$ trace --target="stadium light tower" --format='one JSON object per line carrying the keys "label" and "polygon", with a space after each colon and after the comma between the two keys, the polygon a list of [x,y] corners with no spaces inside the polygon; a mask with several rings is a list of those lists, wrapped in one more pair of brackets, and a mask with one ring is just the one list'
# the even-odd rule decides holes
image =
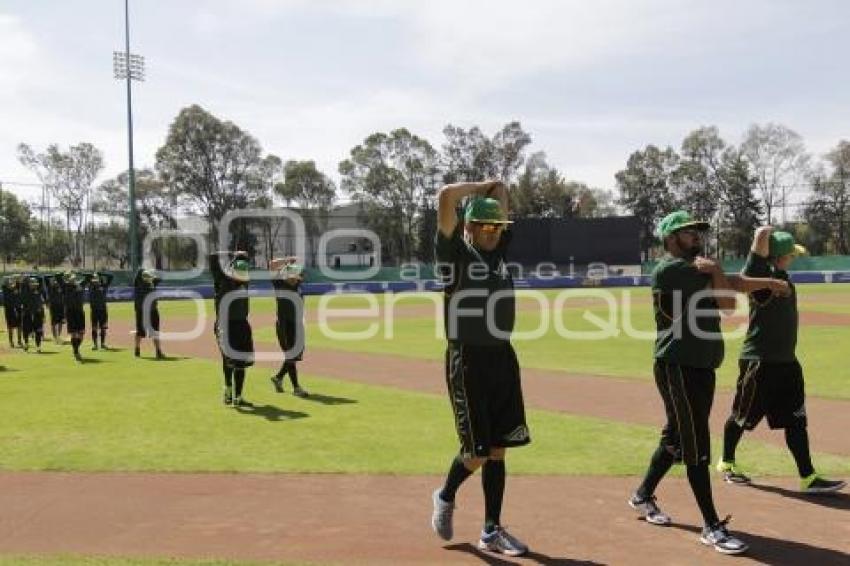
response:
{"label": "stadium light tower", "polygon": [[113,52],[113,69],[115,79],[126,80],[129,166],[128,171],[129,205],[130,216],[129,221],[129,251],[130,267],[133,272],[139,267],[138,250],[138,229],[136,222],[135,179],[133,139],[132,104],[132,93],[131,84],[133,80],[144,81],[145,70],[144,65],[144,57],[130,53],[129,16],[128,0],[125,0],[125,48],[124,52],[117,51]]}

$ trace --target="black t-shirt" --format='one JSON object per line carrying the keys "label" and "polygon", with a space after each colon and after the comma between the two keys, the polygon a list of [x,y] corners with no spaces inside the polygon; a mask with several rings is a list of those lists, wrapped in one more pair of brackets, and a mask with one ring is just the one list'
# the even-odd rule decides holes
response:
{"label": "black t-shirt", "polygon": [[[216,316],[217,321],[219,318],[219,307],[222,300],[228,293],[238,290],[247,290],[248,284],[237,281],[227,276],[224,271],[220,263],[220,259],[218,254],[210,254],[209,258],[210,268],[213,277],[214,287],[214,300]],[[246,296],[233,299],[230,303],[227,315],[228,321],[247,321],[249,314],[249,298]]]}
{"label": "black t-shirt", "polygon": [[[148,295],[156,290],[160,280],[156,278],[149,282],[142,276],[143,270],[140,269],[137,273],[134,280],[134,307],[137,314],[142,312],[145,300]],[[152,312],[158,309],[158,299],[152,300],[150,308]]]}
{"label": "black t-shirt", "polygon": [[100,285],[91,284],[89,290],[89,302],[92,310],[105,310],[107,302],[107,294],[108,288],[114,276],[110,274],[101,274],[99,277]]}
{"label": "black t-shirt", "polygon": [[281,297],[276,297],[277,319],[280,322],[286,321],[288,322],[297,321],[299,307],[303,313],[303,302],[301,299],[301,280],[297,281],[295,284],[291,284],[285,279],[273,279],[272,284],[275,290],[288,292],[298,294],[298,305],[296,305],[294,297],[289,296]]}
{"label": "black t-shirt", "polygon": [[[497,247],[492,251],[482,251],[465,241],[462,235],[463,225],[459,223],[451,237],[446,237],[438,230],[436,235],[435,252],[444,285],[444,316],[448,341],[478,345],[498,345],[510,340],[510,334],[513,330],[515,321],[515,301],[513,280],[505,261],[505,255],[512,236],[509,230],[503,231]],[[488,301],[493,302],[488,310]]]}
{"label": "black t-shirt", "polygon": [[743,273],[748,276],[780,279],[788,281],[791,291],[790,297],[775,295],[769,290],[758,291],[749,295],[750,310],[748,331],[744,341],[740,358],[748,360],[761,360],[767,362],[792,362],[796,360],[795,352],[798,332],[798,314],[796,288],[790,281],[788,273],[782,270],[777,269],[764,257],[751,252],[744,267]]}
{"label": "black t-shirt", "polygon": [[14,311],[20,308],[20,294],[18,288],[5,284],[2,286],[3,296],[4,308],[11,311]]}
{"label": "black t-shirt", "polygon": [[34,313],[43,309],[44,303],[44,297],[41,288],[32,289],[26,286],[21,294],[21,301],[24,312]]}
{"label": "black t-shirt", "polygon": [[[724,355],[724,343],[721,336],[720,317],[716,300],[708,291],[711,287],[711,277],[698,271],[693,263],[684,259],[667,256],[658,263],[651,276],[654,307],[657,330],[654,357],[672,364],[696,368],[715,369],[721,365]],[[691,327],[690,319],[694,309],[707,312],[702,316],[694,317],[695,328]],[[695,329],[714,337],[698,336]],[[702,294],[699,300],[691,300],[698,293]]]}

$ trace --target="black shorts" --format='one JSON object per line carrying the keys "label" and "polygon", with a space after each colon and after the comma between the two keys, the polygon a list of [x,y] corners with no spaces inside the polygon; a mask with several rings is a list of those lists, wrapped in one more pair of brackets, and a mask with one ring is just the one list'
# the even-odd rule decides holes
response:
{"label": "black shorts", "polygon": [[20,324],[20,315],[18,310],[8,308],[4,308],[5,314],[5,318],[7,327],[12,328],[17,328]]}
{"label": "black shorts", "polygon": [[519,367],[515,352],[510,342],[495,346],[478,346],[449,342],[446,352],[445,365],[447,385],[463,458],[489,456],[491,448],[503,448],[525,445],[531,441],[526,422]]}
{"label": "black shorts", "polygon": [[286,354],[286,361],[302,361],[305,337],[303,325],[292,320],[279,320],[276,325],[276,331],[278,342],[282,351]]}
{"label": "black shorts", "polygon": [[670,364],[662,360],[656,360],[654,368],[655,381],[664,404],[667,421],[661,432],[661,444],[675,456],[676,460],[687,465],[706,464],[710,462],[710,443],[709,418],[714,396],[716,378],[714,369],[696,368]]}
{"label": "black shorts", "polygon": [[108,328],[108,312],[106,308],[92,308],[91,311],[91,323],[93,328]]}
{"label": "black shorts", "polygon": [[50,313],[51,324],[55,325],[63,323],[65,319],[65,315],[63,306],[59,305],[60,306],[53,306],[49,307]]}
{"label": "black shorts", "polygon": [[732,416],[738,424],[748,430],[753,430],[765,415],[771,429],[780,429],[795,426],[807,426],[803,372],[799,362],[774,363],[755,360],[739,360],[740,371],[732,411]]}
{"label": "black shorts", "polygon": [[[240,368],[251,367],[254,363],[254,350],[251,326],[247,320],[232,320],[226,322],[226,332],[222,332],[220,327],[217,336],[217,341],[224,361],[229,367]],[[239,354],[232,357],[227,354],[224,347],[226,341],[230,349]]]}
{"label": "black shorts", "polygon": [[70,309],[66,311],[67,329],[69,333],[79,333],[84,332],[86,327],[85,322],[85,315],[83,309]]}
{"label": "black shorts", "polygon": [[160,329],[160,318],[158,309],[152,309],[150,313],[150,327],[145,329],[145,327],[141,309],[135,311],[136,327],[136,336],[144,338],[147,337],[156,338]]}
{"label": "black shorts", "polygon": [[44,314],[43,310],[37,310],[33,312],[24,312],[21,318],[22,325],[22,329],[25,334],[29,334],[40,330],[43,328],[44,318]]}

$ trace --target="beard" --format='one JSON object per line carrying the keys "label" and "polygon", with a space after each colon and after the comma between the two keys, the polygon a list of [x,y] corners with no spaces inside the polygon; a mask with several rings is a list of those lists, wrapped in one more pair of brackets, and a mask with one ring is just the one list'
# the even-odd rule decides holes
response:
{"label": "beard", "polygon": [[684,246],[681,240],[677,238],[677,243],[679,247],[682,251],[683,257],[689,261],[693,261],[697,257],[703,253],[704,247],[702,243],[695,244],[689,247]]}

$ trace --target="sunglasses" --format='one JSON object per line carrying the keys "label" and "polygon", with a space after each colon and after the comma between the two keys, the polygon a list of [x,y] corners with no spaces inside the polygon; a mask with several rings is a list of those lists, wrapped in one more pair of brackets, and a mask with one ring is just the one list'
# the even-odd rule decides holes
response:
{"label": "sunglasses", "polygon": [[495,233],[500,231],[504,229],[505,225],[501,223],[493,223],[477,222],[472,223],[479,228],[482,233]]}

